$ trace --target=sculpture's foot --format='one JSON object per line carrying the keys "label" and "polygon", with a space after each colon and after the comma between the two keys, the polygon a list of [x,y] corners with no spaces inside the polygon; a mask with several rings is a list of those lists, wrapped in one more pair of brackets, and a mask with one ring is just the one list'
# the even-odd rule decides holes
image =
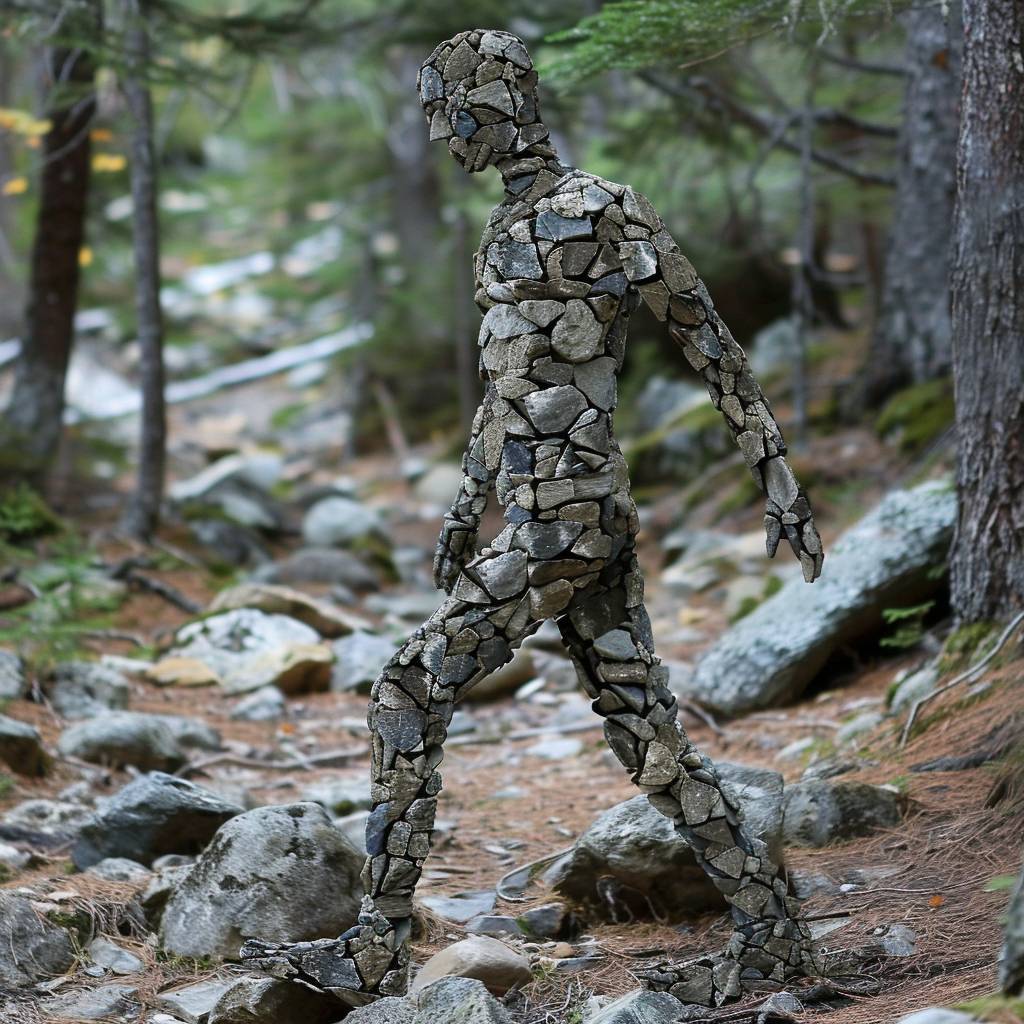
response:
{"label": "sculpture's foot", "polygon": [[806,925],[797,919],[751,923],[736,931],[725,954],[716,956],[704,955],[680,961],[662,963],[635,973],[645,986],[656,991],[667,991],[683,1002],[709,1007],[720,1006],[755,989],[777,989],[791,979],[817,976],[819,972]]}
{"label": "sculpture's foot", "polygon": [[254,939],[247,940],[240,951],[243,964],[253,969],[330,994],[352,1007],[364,1005],[384,996],[400,996],[406,992],[409,957],[410,919],[392,922],[375,910],[365,897],[357,925],[337,938],[288,943],[278,943]]}

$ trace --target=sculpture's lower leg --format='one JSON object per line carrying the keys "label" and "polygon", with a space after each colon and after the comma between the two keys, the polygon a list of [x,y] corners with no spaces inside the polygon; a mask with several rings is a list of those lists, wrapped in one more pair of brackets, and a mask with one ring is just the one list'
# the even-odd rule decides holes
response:
{"label": "sculpture's lower leg", "polygon": [[330,992],[353,1006],[387,995],[401,995],[406,987],[414,891],[429,849],[441,779],[437,770],[455,703],[474,683],[510,658],[513,650],[534,627],[527,599],[522,598],[499,604],[480,604],[450,599],[396,652],[373,686],[368,717],[372,737],[371,810],[366,829],[367,858],[362,875],[365,896],[357,925],[338,938],[286,944],[249,940],[242,949],[242,959],[261,970]]}
{"label": "sculpture's lower leg", "polygon": [[735,929],[724,955],[660,966],[643,974],[648,986],[668,990],[685,1002],[718,1005],[741,994],[744,987],[767,979],[779,983],[790,977],[817,973],[808,928],[797,916],[798,902],[788,895],[786,882],[769,856],[764,843],[745,832],[739,807],[722,787],[713,764],[690,743],[677,718],[676,700],[666,685],[667,673],[654,655],[650,623],[642,602],[642,583],[632,551],[628,549],[615,567],[609,567],[595,591],[581,595],[558,624],[596,711],[605,717],[605,734],[610,746],[654,806],[673,821],[678,832],[693,849],[696,859],[731,906]]}

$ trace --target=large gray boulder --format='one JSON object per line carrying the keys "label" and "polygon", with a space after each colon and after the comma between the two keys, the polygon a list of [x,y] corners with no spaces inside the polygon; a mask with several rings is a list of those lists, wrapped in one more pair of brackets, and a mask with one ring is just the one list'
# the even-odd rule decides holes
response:
{"label": "large gray boulder", "polygon": [[209,1012],[208,1024],[325,1024],[338,1020],[341,1004],[333,997],[315,992],[303,986],[269,977],[247,976],[238,979],[220,997]]}
{"label": "large gray boulder", "polygon": [[101,663],[82,661],[73,661],[58,664],[45,688],[48,698],[56,711],[63,717],[69,719],[91,718],[111,710],[122,710],[128,707],[129,687],[127,679],[118,671]]}
{"label": "large gray boulder", "polygon": [[797,577],[728,630],[702,658],[687,689],[694,698],[722,713],[735,714],[785,703],[799,696],[836,649],[881,626],[883,609],[919,602],[939,585],[932,570],[945,562],[956,514],[956,496],[951,486],[941,481],[930,481],[911,490],[891,492],[875,509],[845,533],[827,553],[822,576],[810,587]]}
{"label": "large gray boulder", "polygon": [[10,892],[0,890],[0,986],[24,987],[65,972],[74,962],[76,954],[74,945],[67,931],[38,915],[28,899]]}
{"label": "large gray boulder", "polygon": [[[642,794],[608,809],[578,838],[571,852],[549,872],[548,878],[560,894],[589,908],[593,914],[608,919],[626,919],[631,915],[646,918],[655,915],[677,921],[708,910],[721,910],[726,902],[696,862],[691,849],[676,832],[671,820],[656,810]],[[781,854],[783,777],[775,772],[722,763],[717,766],[724,784],[736,795],[752,834],[766,843],[777,860]]]}
{"label": "large gray boulder", "polygon": [[103,801],[94,816],[81,831],[72,852],[72,861],[81,870],[110,857],[127,858],[149,866],[156,857],[169,853],[192,854],[200,853],[217,831],[227,820],[241,813],[243,809],[188,781],[159,772],[152,772],[129,783],[111,797]]}
{"label": "large gray boulder", "polygon": [[239,608],[218,613],[188,624],[177,632],[171,656],[193,658],[204,663],[218,676],[225,691],[229,693],[244,693],[273,684],[286,693],[327,688],[333,656],[329,648],[320,642],[319,634],[303,622],[282,614],[270,614],[251,608]]}
{"label": "large gray boulder", "polygon": [[384,538],[383,524],[377,511],[352,498],[339,495],[333,495],[322,499],[312,506],[305,515],[302,526],[302,533],[306,544],[316,547],[346,547],[363,543],[372,538]]}
{"label": "large gray boulder", "polygon": [[899,793],[892,789],[854,781],[834,781],[822,779],[809,779],[786,787],[783,802],[783,834],[787,844],[803,846],[820,847],[841,840],[863,835],[882,827],[893,827],[901,821],[903,801]]}
{"label": "large gray boulder", "polygon": [[1013,892],[1007,914],[1004,940],[999,963],[999,981],[1004,992],[1009,995],[1024,995],[1024,869],[1022,869]]}
{"label": "large gray boulder", "polygon": [[170,953],[192,957],[212,956],[237,959],[240,947],[247,938],[257,937],[277,941],[299,941],[339,935],[355,922],[362,893],[359,877],[364,859],[332,824],[325,810],[314,802],[262,807],[243,813],[225,823],[168,900],[162,917],[160,935],[162,946]]}
{"label": "large gray boulder", "polygon": [[172,730],[162,716],[128,711],[116,711],[80,722],[65,730],[59,738],[57,746],[60,754],[91,762],[119,767],[132,766],[142,770],[174,771],[187,762],[188,756]]}

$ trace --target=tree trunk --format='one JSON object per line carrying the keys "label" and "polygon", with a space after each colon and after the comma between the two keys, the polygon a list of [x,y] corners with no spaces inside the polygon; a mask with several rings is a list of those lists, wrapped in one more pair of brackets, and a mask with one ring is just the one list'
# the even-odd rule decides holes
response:
{"label": "tree trunk", "polygon": [[90,173],[91,155],[89,129],[95,111],[94,62],[88,50],[57,48],[48,53],[47,71],[54,98],[47,116],[52,124],[44,139],[36,233],[32,253],[25,330],[16,368],[14,389],[3,419],[4,469],[33,474],[48,467],[59,443],[64,405],[64,383],[73,340]]}
{"label": "tree trunk", "polygon": [[954,229],[955,249],[952,277],[953,359],[957,427],[959,512],[951,560],[952,605],[960,622],[1004,618],[1024,605],[1024,296],[1020,290],[1024,275],[1024,65],[1020,62],[1024,34],[1024,9],[1019,0],[964,0],[964,85],[957,156],[957,197]]}
{"label": "tree trunk", "polygon": [[870,358],[867,365],[863,405],[869,408],[898,388],[948,374],[951,363],[949,272],[962,41],[959,12],[953,9],[947,26],[938,6],[924,6],[905,15],[907,77],[898,179],[886,257],[880,314],[874,328]]}
{"label": "tree trunk", "polygon": [[140,539],[149,540],[158,524],[164,482],[166,425],[164,382],[162,313],[160,303],[159,232],[157,206],[157,171],[154,151],[152,101],[146,78],[149,60],[149,42],[144,0],[124,0],[127,67],[123,88],[131,116],[131,188],[133,204],[133,245],[136,268],[135,299],[140,362],[142,405],[137,485],[124,518],[125,529]]}

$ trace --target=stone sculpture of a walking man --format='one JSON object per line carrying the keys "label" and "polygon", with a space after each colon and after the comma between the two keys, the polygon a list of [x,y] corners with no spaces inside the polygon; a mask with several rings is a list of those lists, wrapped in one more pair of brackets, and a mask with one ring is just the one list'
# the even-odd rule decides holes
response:
{"label": "stone sculpture of a walking man", "polygon": [[[764,519],[770,556],[784,535],[811,583],[821,570],[822,549],[807,500],[785,460],[785,445],[765,397],[699,278],[644,195],[560,163],[538,111],[536,74],[522,41],[506,32],[473,30],[440,44],[422,67],[418,85],[432,140],[442,140],[468,173],[497,167],[506,193],[488,220],[475,260],[476,301],[484,315],[479,337],[481,373],[486,389],[465,454],[463,484],[444,522],[434,564],[435,580],[450,596],[392,658],[373,687],[368,721],[372,734],[372,811],[367,823],[364,909],[356,926],[339,938],[292,944],[249,941],[242,956],[254,966],[334,993],[352,1005],[405,992],[414,891],[430,846],[446,730],[458,701],[547,619],[555,620],[612,750],[656,808],[669,817],[730,905],[736,928],[725,952],[649,970],[646,982],[691,1003],[718,1005],[765,979],[777,982],[816,971],[808,931],[763,843],[745,833],[738,808],[721,788],[714,765],[691,745],[677,719],[677,706],[654,647],[635,550],[638,520],[611,419],[631,311],[643,300],[667,328],[719,407],[767,501]],[[492,487],[504,510],[505,529],[478,551],[477,529]]]}

